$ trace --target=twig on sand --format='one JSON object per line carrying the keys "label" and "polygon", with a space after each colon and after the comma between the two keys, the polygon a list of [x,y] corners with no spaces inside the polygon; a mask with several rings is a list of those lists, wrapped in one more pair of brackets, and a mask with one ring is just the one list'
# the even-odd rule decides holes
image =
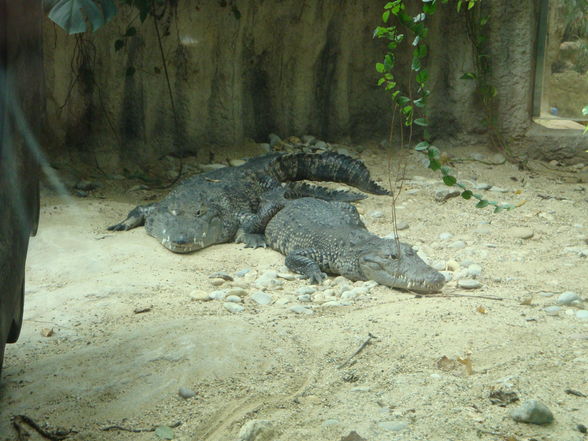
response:
{"label": "twig on sand", "polygon": [[[148,432],[152,432],[156,431],[159,426],[153,426],[150,428],[130,428],[124,427],[117,425],[113,425],[100,428],[101,431],[109,431],[114,430],[131,432],[136,433]],[[180,426],[183,423],[179,421],[167,427],[171,428],[175,428]]]}
{"label": "twig on sand", "polygon": [[340,365],[337,367],[340,369],[347,365],[351,360],[355,357],[369,344],[370,344],[372,339],[377,339],[377,337],[370,333],[368,333],[368,337],[353,354],[344,362]]}
{"label": "twig on sand", "polygon": [[30,439],[30,433],[26,430],[25,426],[29,426],[43,437],[52,441],[61,441],[67,438],[69,435],[77,433],[78,431],[58,429],[51,431],[42,428],[31,418],[25,415],[17,415],[12,417],[12,424],[18,435],[18,440],[26,440]]}

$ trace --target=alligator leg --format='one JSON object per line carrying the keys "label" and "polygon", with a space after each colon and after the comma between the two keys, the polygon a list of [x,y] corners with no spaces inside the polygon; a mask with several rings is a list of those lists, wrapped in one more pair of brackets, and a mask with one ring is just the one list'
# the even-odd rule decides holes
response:
{"label": "alligator leg", "polygon": [[237,243],[244,243],[246,248],[251,248],[266,247],[265,237],[263,233],[267,224],[275,214],[283,208],[284,204],[277,201],[268,201],[263,203],[257,214],[246,213],[241,215],[241,224],[236,236],[235,241]]}
{"label": "alligator leg", "polygon": [[120,223],[107,227],[108,230],[113,231],[124,231],[132,229],[142,225],[144,225],[146,216],[152,211],[156,204],[155,202],[151,204],[138,206],[130,211],[126,219]]}
{"label": "alligator leg", "polygon": [[285,265],[292,271],[303,275],[310,279],[310,282],[314,284],[320,284],[328,276],[323,272],[322,272],[317,262],[308,256],[309,254],[313,255],[312,250],[296,250],[286,255]]}

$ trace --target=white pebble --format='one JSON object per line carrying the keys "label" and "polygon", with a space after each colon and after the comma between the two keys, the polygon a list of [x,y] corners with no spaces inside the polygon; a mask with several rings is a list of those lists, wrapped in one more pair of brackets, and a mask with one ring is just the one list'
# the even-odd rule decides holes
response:
{"label": "white pebble", "polygon": [[453,242],[448,245],[448,248],[455,249],[462,249],[466,247],[466,243],[464,241],[458,240]]}
{"label": "white pebble", "polygon": [[312,286],[301,286],[303,287],[299,287],[296,291],[296,294],[300,295],[311,294],[315,293],[316,292],[316,288]]}
{"label": "white pebble", "polygon": [[216,300],[220,300],[224,299],[227,295],[228,294],[228,290],[226,289],[222,289],[224,290],[219,290],[210,292],[208,296],[209,296],[210,299]]}
{"label": "white pebble", "polygon": [[246,161],[245,161],[241,159],[231,159],[230,161],[229,159],[229,164],[234,167],[239,166],[245,164]]}
{"label": "white pebble", "polygon": [[482,269],[480,265],[474,264],[472,264],[468,266],[467,272],[468,276],[475,278],[481,274]]}
{"label": "white pebble", "polygon": [[309,294],[302,294],[297,297],[298,301],[303,302],[311,302],[312,300],[311,295]]}
{"label": "white pebble", "polygon": [[545,308],[544,307],[545,314],[553,316],[558,315],[562,308],[558,306],[549,306]]}
{"label": "white pebble", "polygon": [[573,303],[574,302],[581,300],[580,296],[577,294],[573,292],[569,291],[562,293],[558,298],[556,302],[559,305],[568,305]]}
{"label": "white pebble", "polygon": [[333,301],[328,301],[322,304],[322,306],[328,307],[332,307],[347,306],[351,305],[351,303],[347,301],[343,301],[335,300]]}
{"label": "white pebble", "polygon": [[235,303],[241,303],[242,301],[241,297],[240,297],[236,295],[228,295],[225,299],[225,301]]}
{"label": "white pebble", "polygon": [[234,287],[230,289],[229,289],[227,294],[230,296],[237,296],[241,297],[246,295],[247,293],[248,292],[244,289],[240,287]]}
{"label": "white pebble", "polygon": [[588,310],[580,310],[576,311],[576,318],[583,320],[588,320]]}
{"label": "white pebble", "polygon": [[198,289],[194,290],[190,293],[190,298],[194,301],[205,301],[210,300],[209,293],[203,290]]}
{"label": "white pebble", "polygon": [[236,303],[227,302],[223,304],[223,305],[225,309],[232,313],[239,313],[243,311],[244,311],[245,308],[241,305]]}
{"label": "white pebble", "polygon": [[313,314],[313,311],[305,306],[301,305],[295,305],[291,307],[290,306],[289,310],[297,314]]}
{"label": "white pebble", "polygon": [[384,213],[380,210],[374,210],[369,213],[369,216],[376,219],[384,217]]}
{"label": "white pebble", "polygon": [[531,229],[526,227],[516,227],[511,229],[511,233],[514,237],[522,239],[529,239],[533,237],[535,232]]}
{"label": "white pebble", "polygon": [[476,280],[472,279],[463,279],[458,281],[458,285],[460,288],[467,289],[474,289],[479,288],[482,286],[480,282]]}
{"label": "white pebble", "polygon": [[509,191],[508,189],[505,189],[501,187],[496,186],[492,186],[490,189],[490,191],[496,192],[505,193]]}
{"label": "white pebble", "polygon": [[448,240],[452,238],[453,238],[453,234],[452,234],[448,232],[443,232],[445,233],[440,233],[438,237],[439,237],[440,240]]}
{"label": "white pebble", "polygon": [[271,304],[272,300],[272,296],[262,291],[255,291],[250,297],[252,300],[261,305],[266,305]]}
{"label": "white pebble", "polygon": [[409,224],[405,222],[397,222],[396,228],[398,231],[405,230],[409,228]]}
{"label": "white pebble", "polygon": [[194,397],[196,394],[194,391],[188,388],[184,387],[180,387],[178,393],[182,398],[187,399]]}
{"label": "white pebble", "polygon": [[446,264],[446,268],[448,271],[452,271],[454,272],[460,269],[460,266],[458,262],[454,260],[448,260]]}
{"label": "white pebble", "polygon": [[223,284],[224,284],[225,280],[223,279],[217,278],[210,280],[210,284],[214,286],[219,286]]}

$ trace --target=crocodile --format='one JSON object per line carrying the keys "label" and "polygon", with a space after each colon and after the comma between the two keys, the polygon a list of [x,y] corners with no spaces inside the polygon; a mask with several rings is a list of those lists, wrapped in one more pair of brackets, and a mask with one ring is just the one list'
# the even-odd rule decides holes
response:
{"label": "crocodile", "polygon": [[341,275],[352,280],[372,280],[386,286],[425,293],[439,292],[445,283],[444,276],[424,262],[409,244],[390,239],[384,239],[368,231],[355,207],[347,202],[337,201],[327,201],[314,198],[302,198],[285,202],[272,201],[264,203],[269,207],[284,207],[270,218],[265,228],[266,243],[272,248],[286,255],[286,265],[290,270],[303,275],[313,283],[321,283],[326,277],[325,273]]}
{"label": "crocodile", "polygon": [[174,253],[190,253],[215,244],[234,241],[255,248],[265,245],[263,228],[275,211],[272,207],[265,209],[260,202],[265,193],[283,189],[287,197],[315,196],[336,200],[361,200],[365,195],[343,191],[335,191],[298,182],[303,180],[330,181],[346,183],[366,192],[383,195],[391,193],[371,179],[368,170],[362,162],[345,155],[329,152],[319,154],[299,153],[288,154],[273,153],[253,158],[240,166],[223,168],[195,175],[182,181],[161,201],[137,207],[130,211],[125,220],[108,228],[108,230],[121,231],[144,225],[147,233],[157,239],[165,247]]}

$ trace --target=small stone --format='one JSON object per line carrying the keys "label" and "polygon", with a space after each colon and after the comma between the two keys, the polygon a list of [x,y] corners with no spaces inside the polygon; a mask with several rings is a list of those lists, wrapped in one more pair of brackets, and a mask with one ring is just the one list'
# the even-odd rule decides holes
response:
{"label": "small stone", "polygon": [[231,159],[230,161],[229,159],[229,164],[234,167],[236,167],[242,165],[246,163],[246,161],[241,159]]}
{"label": "small stone", "polygon": [[379,210],[374,210],[370,212],[369,211],[369,216],[375,219],[383,218],[384,216],[384,215],[383,211]]}
{"label": "small stone", "polygon": [[178,392],[179,396],[185,399],[188,399],[193,397],[196,396],[196,392],[188,388],[184,387],[180,387]]}
{"label": "small stone", "polygon": [[218,278],[214,279],[213,278],[210,282],[211,285],[215,286],[219,286],[223,284],[224,284],[225,280]]}
{"label": "small stone", "polygon": [[303,302],[311,302],[312,300],[311,295],[309,294],[302,294],[304,295],[300,295],[297,297],[298,301]]}
{"label": "small stone", "polygon": [[328,150],[329,148],[328,144],[326,142],[319,140],[314,143],[314,148],[320,150]]}
{"label": "small stone", "polygon": [[241,303],[242,301],[241,297],[240,297],[236,295],[228,295],[225,299],[225,301],[235,303]]}
{"label": "small stone", "polygon": [[272,303],[272,296],[262,291],[255,291],[250,297],[252,300],[261,305],[268,305]]}
{"label": "small stone", "polygon": [[336,152],[339,154],[347,156],[351,156],[349,150],[346,148],[340,147],[336,149]]}
{"label": "small stone", "polygon": [[453,236],[453,234],[448,232],[443,232],[445,233],[440,233],[438,237],[439,237],[439,239],[444,241],[447,240],[451,239]]}
{"label": "small stone", "polygon": [[526,227],[515,227],[510,230],[511,235],[515,237],[516,238],[525,239],[529,239],[533,237],[535,232],[531,229]]}
{"label": "small stone", "polygon": [[200,164],[199,167],[202,171],[206,172],[207,171],[217,170],[222,168],[226,168],[226,166],[225,164],[213,163],[211,164]]}
{"label": "small stone", "polygon": [[349,306],[351,303],[347,301],[342,301],[335,300],[331,301],[328,301],[322,304],[321,306],[328,307],[332,307]]}
{"label": "small stone", "polygon": [[384,430],[389,431],[397,431],[395,432],[401,431],[407,428],[408,427],[408,423],[403,421],[383,421],[378,423],[378,427],[379,427]]}
{"label": "small stone", "polygon": [[500,187],[496,186],[492,186],[490,189],[490,191],[495,192],[506,193],[510,190]]}
{"label": "small stone", "polygon": [[364,287],[369,290],[377,286],[378,286],[378,282],[371,280],[367,281],[366,280],[363,284]]}
{"label": "small stone", "polygon": [[581,320],[588,320],[588,310],[579,310],[577,311],[576,312],[576,318],[580,319]]}
{"label": "small stone", "polygon": [[562,308],[558,306],[549,306],[545,308],[544,309],[544,310],[547,315],[554,316],[558,315]]}
{"label": "small stone", "polygon": [[468,266],[467,271],[467,275],[470,277],[475,278],[481,275],[482,269],[480,265],[476,264],[472,264]]}
{"label": "small stone", "polygon": [[573,292],[569,291],[562,293],[558,298],[556,302],[559,305],[569,305],[573,303],[574,302],[581,300],[580,296],[577,294]]}
{"label": "small stone", "polygon": [[449,244],[447,247],[453,249],[462,249],[466,247],[466,243],[464,241],[458,240]]}
{"label": "small stone", "polygon": [[224,308],[228,311],[232,313],[238,313],[243,312],[245,308],[241,305],[236,303],[228,302],[224,303],[223,304]]}
{"label": "small stone", "polygon": [[474,279],[463,279],[458,281],[458,285],[460,288],[467,289],[476,289],[481,287],[482,286],[480,282]]}
{"label": "small stone", "polygon": [[203,290],[197,289],[191,292],[189,296],[194,301],[206,301],[210,300],[209,293]]}
{"label": "small stone", "polygon": [[340,424],[339,420],[335,419],[326,419],[322,424],[323,427],[328,427]]}
{"label": "small stone", "polygon": [[305,306],[301,305],[295,305],[291,307],[290,306],[289,310],[297,314],[306,314],[308,315],[313,314],[313,311]]}
{"label": "small stone", "polygon": [[296,294],[300,295],[313,294],[316,292],[316,288],[311,286],[301,286],[303,287],[299,287],[296,291]]}
{"label": "small stone", "polygon": [[341,298],[345,300],[355,299],[356,298],[361,295],[367,294],[368,290],[367,288],[363,287],[355,287],[351,289],[342,293]]}
{"label": "small stone", "polygon": [[409,224],[406,222],[397,222],[396,228],[398,231],[405,230],[409,228]]}
{"label": "small stone", "polygon": [[450,260],[446,262],[446,267],[448,271],[452,271],[454,272],[459,270],[460,268],[460,266],[458,262],[454,260]]}
{"label": "small stone", "polygon": [[244,289],[240,287],[234,287],[230,289],[229,289],[227,294],[230,296],[235,296],[242,297],[246,295],[247,295],[247,291]]}
{"label": "small stone", "polygon": [[492,188],[492,185],[491,185],[487,183],[476,183],[473,187],[474,189],[479,190],[488,190]]}
{"label": "small stone", "polygon": [[224,299],[227,295],[228,294],[228,290],[226,289],[222,289],[224,290],[219,290],[213,291],[209,293],[209,298],[215,300],[220,300]]}
{"label": "small stone", "polygon": [[536,400],[528,400],[510,412],[510,415],[512,419],[519,422],[523,422],[531,424],[536,424],[540,425],[549,424],[554,421],[554,416],[548,407]]}
{"label": "small stone", "polygon": [[272,422],[268,420],[251,420],[244,424],[239,432],[237,440],[240,441],[269,441],[273,439],[275,433]]}
{"label": "small stone", "polygon": [[310,145],[314,144],[317,140],[315,136],[309,135],[303,135],[301,138],[302,142],[303,142],[308,145]]}
{"label": "small stone", "polygon": [[281,138],[277,135],[273,133],[270,133],[268,137],[269,139],[269,143],[271,148],[273,148],[278,144],[282,142]]}
{"label": "small stone", "polygon": [[251,272],[251,270],[250,268],[246,268],[235,272],[235,276],[238,277],[242,277]]}
{"label": "small stone", "polygon": [[280,286],[283,284],[283,281],[277,279],[277,271],[269,270],[264,272],[255,282],[255,286],[258,288],[270,288]]}
{"label": "small stone", "polygon": [[458,190],[456,190],[448,188],[441,188],[435,191],[435,200],[439,202],[442,202],[458,196],[462,193]]}
{"label": "small stone", "polygon": [[283,306],[293,301],[293,298],[290,296],[285,296],[287,297],[282,297],[278,298],[275,302],[275,304],[279,306]]}

